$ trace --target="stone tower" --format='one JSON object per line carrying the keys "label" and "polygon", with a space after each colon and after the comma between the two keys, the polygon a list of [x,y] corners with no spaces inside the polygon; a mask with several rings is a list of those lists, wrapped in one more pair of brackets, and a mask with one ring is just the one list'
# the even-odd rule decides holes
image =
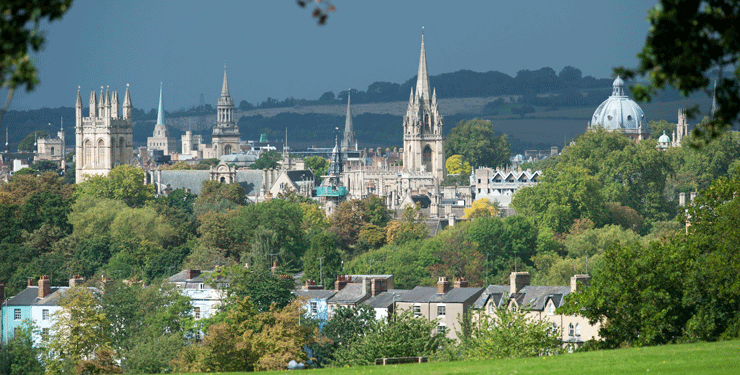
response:
{"label": "stone tower", "polygon": [[76,125],[75,129],[76,137],[75,147],[76,153],[76,182],[82,182],[86,180],[88,175],[107,175],[116,165],[129,163],[133,159],[132,108],[128,86],[127,85],[122,112],[123,116],[119,117],[118,102],[118,94],[114,91],[112,96],[101,87],[100,102],[98,102],[94,91],[90,93],[89,112],[89,117],[82,117],[82,101],[79,89],[76,104]]}
{"label": "stone tower", "polygon": [[218,101],[217,108],[217,119],[213,131],[212,140],[213,154],[215,158],[225,155],[240,152],[240,135],[239,130],[234,120],[234,101],[230,96],[226,70],[224,66],[224,74],[221,95]]}
{"label": "stone tower", "polygon": [[421,49],[416,88],[411,90],[407,111],[403,121],[404,133],[403,171],[409,173],[430,173],[439,180],[444,180],[446,173],[444,155],[443,124],[443,118],[439,113],[435,89],[430,96],[430,88],[428,76],[423,33],[422,34]]}
{"label": "stone tower", "polygon": [[353,126],[351,111],[350,96],[350,92],[348,89],[348,98],[346,118],[345,126],[342,143],[341,144],[341,151],[347,151],[352,150],[357,151],[357,143]]}
{"label": "stone tower", "polygon": [[176,141],[174,137],[170,137],[169,131],[165,123],[165,112],[163,106],[163,97],[162,84],[160,84],[160,91],[157,122],[156,122],[152,137],[147,137],[147,146],[148,150],[162,150],[166,156],[176,153]]}

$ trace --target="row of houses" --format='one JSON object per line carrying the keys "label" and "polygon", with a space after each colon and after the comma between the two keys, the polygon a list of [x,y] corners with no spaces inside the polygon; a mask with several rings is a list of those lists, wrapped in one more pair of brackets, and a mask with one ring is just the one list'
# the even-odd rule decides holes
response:
{"label": "row of houses", "polygon": [[[334,311],[342,307],[355,308],[365,304],[374,310],[376,319],[389,319],[394,312],[413,311],[413,315],[435,322],[438,332],[444,332],[449,339],[456,339],[460,330],[460,318],[472,310],[481,314],[494,315],[498,309],[507,309],[527,314],[530,318],[550,322],[554,330],[560,332],[564,343],[571,343],[577,346],[590,339],[598,339],[599,324],[592,325],[582,316],[557,314],[556,309],[563,305],[565,296],[588,284],[590,277],[586,275],[576,275],[572,277],[570,286],[530,286],[530,275],[526,272],[515,272],[510,275],[510,285],[490,285],[486,287],[470,287],[464,278],[456,278],[451,281],[441,276],[434,287],[418,286],[410,290],[394,289],[393,275],[342,275],[337,278],[334,289],[327,290],[309,280],[294,291],[295,296],[305,301],[306,316],[319,320],[321,326],[330,319]],[[35,285],[31,278],[25,290],[4,302],[4,287],[0,283],[0,302],[2,306],[2,341],[7,342],[26,319],[30,319],[39,330],[40,335],[34,338],[37,343],[51,328],[53,314],[60,308],[58,302],[70,288],[83,283],[84,279],[77,276],[71,279],[68,286],[52,286],[48,276],[42,276]],[[215,284],[209,283],[211,271],[186,269],[168,278],[184,295],[190,298],[195,319],[203,319],[213,316],[225,295],[224,291],[229,285],[227,279]]]}

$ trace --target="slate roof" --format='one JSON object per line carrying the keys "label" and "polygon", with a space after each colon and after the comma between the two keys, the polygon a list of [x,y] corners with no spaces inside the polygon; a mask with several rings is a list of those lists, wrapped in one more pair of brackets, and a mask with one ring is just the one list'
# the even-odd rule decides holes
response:
{"label": "slate roof", "polygon": [[337,293],[333,290],[316,289],[310,290],[299,289],[294,291],[296,296],[311,299],[327,300],[334,296]]}
{"label": "slate roof", "polygon": [[[198,195],[201,193],[201,189],[202,181],[206,180],[210,180],[210,170],[162,170],[161,173],[162,178],[160,182],[164,185],[169,185],[173,190],[178,189],[190,189],[191,193]],[[238,184],[245,188],[246,195],[253,196],[258,194],[262,183],[263,172],[259,170],[237,170],[235,179]]]}
{"label": "slate roof", "polygon": [[540,311],[544,310],[547,299],[550,296],[556,297],[558,300],[553,302],[559,302],[562,298],[564,296],[570,293],[570,286],[525,286],[515,296],[517,303],[523,308],[527,308],[536,311]]}
{"label": "slate roof", "polygon": [[367,305],[373,308],[387,308],[393,305],[394,301],[398,301],[401,297],[405,295],[410,290],[393,289],[389,290],[381,293],[364,301],[363,304]]}
{"label": "slate roof", "polygon": [[199,275],[194,278],[190,279],[187,278],[187,270],[183,270],[168,278],[169,282],[183,282],[190,281],[200,283],[206,282],[209,277],[214,271],[200,271]]}
{"label": "slate roof", "polygon": [[[58,306],[60,300],[70,288],[63,286],[52,286],[50,294],[42,299],[38,298],[38,286],[30,286],[19,292],[16,296],[12,297],[5,302],[5,306]],[[94,291],[98,293],[98,288],[88,288]]]}
{"label": "slate roof", "polygon": [[475,302],[474,304],[474,308],[479,309],[484,308],[490,298],[494,298],[494,303],[496,306],[500,306],[501,299],[505,296],[508,297],[509,290],[509,286],[501,285],[489,285]]}
{"label": "slate roof", "polygon": [[362,283],[349,283],[333,296],[329,299],[329,303],[344,304],[356,304],[361,302],[367,298],[367,294],[365,292],[364,287]]}
{"label": "slate roof", "polygon": [[436,287],[421,287],[417,286],[396,300],[396,302],[419,303],[463,303],[478,297],[483,292],[484,288],[451,288],[446,294],[438,294]]}
{"label": "slate roof", "polygon": [[307,181],[314,181],[315,177],[313,173],[309,170],[294,170],[286,172],[287,177],[294,183],[296,184],[300,182]]}

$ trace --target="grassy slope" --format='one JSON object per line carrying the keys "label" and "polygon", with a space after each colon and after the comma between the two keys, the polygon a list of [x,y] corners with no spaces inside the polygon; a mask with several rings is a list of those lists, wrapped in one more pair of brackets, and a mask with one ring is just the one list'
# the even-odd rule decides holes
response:
{"label": "grassy slope", "polygon": [[[310,370],[300,373],[324,375],[345,374],[372,374],[376,375],[393,374],[413,375],[418,374],[537,374],[721,374],[740,374],[740,340],[726,342],[672,345],[644,348],[635,348],[564,355],[510,360],[499,360],[416,364],[392,366],[375,366],[314,370]],[[271,372],[271,374],[282,373],[289,374],[286,371]]]}

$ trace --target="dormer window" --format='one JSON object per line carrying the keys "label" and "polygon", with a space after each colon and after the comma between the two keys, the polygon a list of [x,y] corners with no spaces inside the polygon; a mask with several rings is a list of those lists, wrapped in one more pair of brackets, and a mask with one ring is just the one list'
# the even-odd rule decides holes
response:
{"label": "dormer window", "polygon": [[554,315],[555,307],[553,303],[551,302],[548,306],[548,315]]}

